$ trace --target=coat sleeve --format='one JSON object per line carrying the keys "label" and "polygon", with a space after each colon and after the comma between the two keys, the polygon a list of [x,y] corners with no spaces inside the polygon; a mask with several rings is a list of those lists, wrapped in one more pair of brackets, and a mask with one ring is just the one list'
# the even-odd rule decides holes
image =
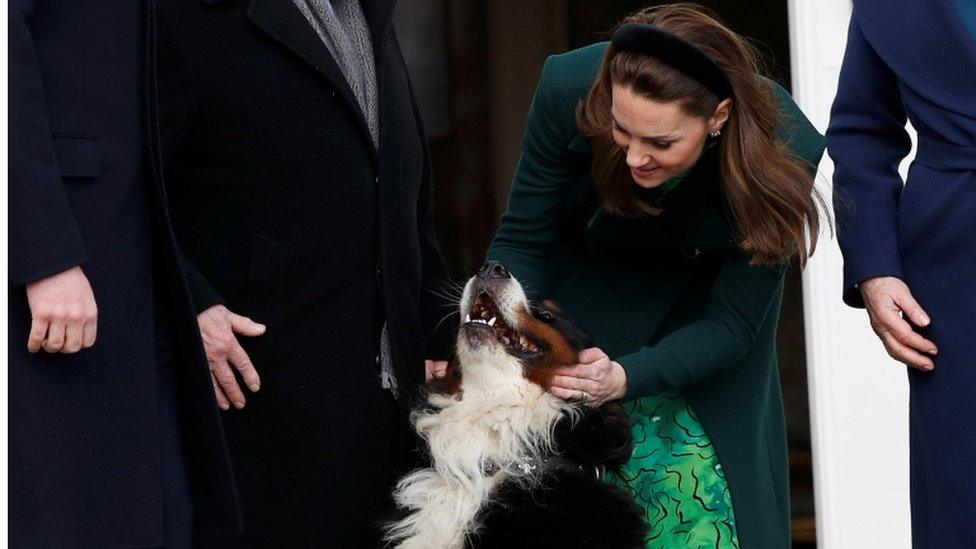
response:
{"label": "coat sleeve", "polygon": [[[163,161],[163,182],[169,188],[180,183],[171,179],[172,170],[168,169],[171,159],[178,155],[191,134],[198,112],[199,104],[183,46],[179,39],[176,21],[170,13],[168,3],[158,3],[160,16],[157,20],[157,38],[160,51],[157,63],[157,71],[159,82],[160,138]],[[224,303],[223,298],[199,270],[194,262],[186,256],[180,246],[179,253],[195,310],[199,313],[214,305]]]}
{"label": "coat sleeve", "polygon": [[83,239],[62,182],[52,142],[51,125],[48,117],[44,84],[33,39],[31,25],[33,2],[26,0],[12,0],[9,9],[9,137],[9,279],[13,285],[18,286],[52,275],[85,262],[88,256]]}
{"label": "coat sleeve", "polygon": [[[433,184],[432,163],[419,108],[408,73],[408,89],[418,132],[423,144],[423,164],[421,188],[417,203],[418,237],[420,246],[421,278],[420,312],[425,341],[425,359],[446,360],[453,354],[456,336],[457,318],[451,318],[451,313],[456,313],[457,306],[449,299],[452,283],[436,234],[433,209]],[[398,55],[402,58],[399,48],[398,40],[394,37]]]}
{"label": "coat sleeve", "polygon": [[521,152],[510,194],[507,209],[502,216],[500,226],[487,253],[487,258],[503,263],[523,285],[530,298],[535,299],[546,297],[549,292],[548,260],[553,246],[559,239],[558,217],[572,176],[572,165],[568,145],[573,137],[576,126],[567,127],[553,107],[554,92],[550,82],[554,57],[550,57],[545,64],[527,117]]}
{"label": "coat sleeve", "polygon": [[452,320],[457,308],[446,296],[451,284],[444,259],[441,253],[434,228],[431,193],[430,158],[425,150],[425,178],[419,203],[421,210],[419,229],[422,270],[422,282],[420,307],[425,339],[425,359],[447,360],[453,352],[455,343],[455,329],[458,324],[456,317]]}
{"label": "coat sleeve", "polygon": [[895,76],[873,49],[860,30],[855,15],[850,25],[847,47],[840,76],[838,92],[832,108],[830,124],[827,132],[828,152],[835,164],[834,183],[834,205],[838,228],[838,237],[844,259],[843,301],[854,307],[865,306],[856,285],[867,279],[880,276],[903,277],[897,242],[897,206],[903,183],[898,171],[899,162],[910,152],[911,142],[905,129],[906,113]]}
{"label": "coat sleeve", "polygon": [[657,394],[664,391],[682,389],[714,375],[739,362],[752,347],[771,307],[779,295],[787,265],[769,266],[750,266],[748,253],[733,252],[722,264],[712,284],[705,305],[699,310],[691,311],[679,309],[668,317],[653,340],[636,352],[616,359],[626,371],[628,379],[628,393],[625,398],[630,399]]}

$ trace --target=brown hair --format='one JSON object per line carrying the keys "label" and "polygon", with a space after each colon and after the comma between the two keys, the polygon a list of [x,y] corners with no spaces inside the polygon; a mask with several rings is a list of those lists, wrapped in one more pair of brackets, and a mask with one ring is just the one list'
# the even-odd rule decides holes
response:
{"label": "brown hair", "polygon": [[[732,84],[734,97],[729,119],[723,128],[718,150],[723,190],[730,206],[740,248],[752,256],[751,264],[776,264],[797,255],[802,266],[815,249],[820,226],[819,214],[825,202],[815,190],[811,165],[791,153],[787,146],[776,139],[777,130],[783,123],[776,98],[769,82],[760,78],[759,57],[749,42],[725,26],[707,9],[692,3],[675,3],[640,11],[625,18],[621,23],[643,23],[661,27],[697,46],[717,63]],[[686,113],[708,119],[713,115],[722,99],[698,81],[653,57],[641,53],[620,50],[611,45],[606,52],[599,74],[587,97],[577,108],[577,125],[594,145],[593,173],[603,205],[610,213],[627,217],[647,216],[659,211],[638,196],[637,187],[625,162],[625,153],[613,140],[611,110],[612,84],[626,86],[637,95],[661,102],[680,101]],[[804,231],[809,228],[809,245]]]}

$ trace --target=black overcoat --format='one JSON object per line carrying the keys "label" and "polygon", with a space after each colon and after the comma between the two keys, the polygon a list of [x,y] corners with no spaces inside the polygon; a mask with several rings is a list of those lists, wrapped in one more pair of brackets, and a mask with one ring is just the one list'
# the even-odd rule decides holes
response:
{"label": "black overcoat", "polygon": [[[166,303],[173,333],[177,334],[175,368],[180,389],[185,455],[199,523],[206,527],[237,529],[240,519],[217,409],[191,303],[154,167],[159,161],[154,139],[152,65],[150,4],[131,0],[40,2],[14,0],[9,7],[9,205],[9,500],[11,547],[90,547],[157,546],[163,543],[163,492],[161,468],[161,427],[171,415],[158,410],[154,334],[154,278],[160,303]],[[31,319],[23,285],[79,264],[91,282],[99,312],[96,345],[75,355],[29,354],[25,348]]]}
{"label": "black overcoat", "polygon": [[172,214],[181,245],[194,270],[194,297],[199,311],[221,300],[232,310],[268,325],[266,335],[243,342],[262,378],[261,392],[249,396],[246,408],[223,415],[241,492],[247,542],[296,546],[368,546],[376,540],[374,523],[390,492],[400,455],[408,449],[402,438],[409,398],[398,403],[381,386],[377,359],[380,324],[387,320],[401,396],[410,395],[422,382],[423,358],[445,354],[445,344],[432,345],[439,306],[430,291],[446,273],[430,224],[430,172],[426,144],[405,67],[391,24],[392,2],[376,0],[362,3],[371,34],[377,70],[380,142],[374,149],[360,108],[331,54],[291,0],[163,0],[160,27],[161,90],[164,163]]}

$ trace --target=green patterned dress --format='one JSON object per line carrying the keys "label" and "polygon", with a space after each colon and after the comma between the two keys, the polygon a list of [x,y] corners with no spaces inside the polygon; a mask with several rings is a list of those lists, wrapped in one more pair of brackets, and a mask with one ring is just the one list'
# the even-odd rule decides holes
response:
{"label": "green patterned dress", "polygon": [[631,419],[634,438],[634,450],[630,461],[617,473],[608,477],[611,482],[627,490],[645,511],[650,530],[647,541],[647,548],[707,548],[722,549],[739,547],[730,492],[713,445],[687,401],[678,393],[670,392],[623,403]]}

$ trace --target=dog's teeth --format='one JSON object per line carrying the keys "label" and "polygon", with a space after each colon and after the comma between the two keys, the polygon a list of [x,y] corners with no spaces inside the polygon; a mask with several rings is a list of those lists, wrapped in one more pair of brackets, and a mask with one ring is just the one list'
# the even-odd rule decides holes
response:
{"label": "dog's teeth", "polygon": [[465,320],[466,322],[470,322],[471,321],[471,317],[470,314],[467,314]]}
{"label": "dog's teeth", "polygon": [[488,325],[493,326],[495,326],[494,325],[496,321],[496,317],[492,317],[488,322]]}
{"label": "dog's teeth", "polygon": [[519,343],[522,347],[526,347],[527,345],[527,340],[524,336],[520,335],[519,339]]}

